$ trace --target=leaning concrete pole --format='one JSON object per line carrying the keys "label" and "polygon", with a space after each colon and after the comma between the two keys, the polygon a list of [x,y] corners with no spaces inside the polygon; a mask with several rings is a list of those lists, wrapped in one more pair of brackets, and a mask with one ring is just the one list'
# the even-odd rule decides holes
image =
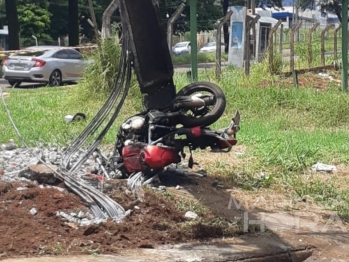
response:
{"label": "leaning concrete pole", "polygon": [[342,91],[347,93],[348,89],[348,0],[343,0],[342,3]]}
{"label": "leaning concrete pole", "polygon": [[183,11],[185,7],[185,1],[178,6],[178,7],[174,13],[169,19],[167,25],[167,40],[170,53],[172,54],[172,43],[173,29],[173,25],[177,19]]}

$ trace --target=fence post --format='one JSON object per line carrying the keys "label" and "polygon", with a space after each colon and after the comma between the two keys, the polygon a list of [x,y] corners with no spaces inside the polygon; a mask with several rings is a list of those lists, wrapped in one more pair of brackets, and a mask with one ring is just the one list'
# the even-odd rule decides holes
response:
{"label": "fence post", "polygon": [[338,37],[338,33],[341,28],[341,24],[339,24],[339,26],[335,29],[334,34],[334,60],[337,60],[338,50],[338,43],[337,45],[338,40],[337,42]]}
{"label": "fence post", "polygon": [[321,33],[321,60],[322,66],[325,66],[325,33],[329,31],[328,30],[334,25],[332,24],[328,24],[323,30]]}
{"label": "fence post", "polygon": [[278,21],[270,31],[269,33],[268,46],[269,65],[269,67],[271,74],[273,70],[271,70],[273,61],[274,54],[273,43],[273,38],[274,34],[279,26],[282,24],[282,20],[278,20]]}
{"label": "fence post", "polygon": [[309,29],[308,42],[308,67],[311,68],[312,60],[313,60],[312,47],[312,35],[313,33],[319,25],[319,23],[315,23],[317,24],[314,24],[312,28]]}
{"label": "fence post", "polygon": [[256,17],[249,21],[246,27],[246,31],[245,36],[246,34],[245,43],[245,74],[248,75],[249,75],[250,71],[250,36],[249,32],[253,26],[254,26],[261,16],[258,14],[257,13]]}
{"label": "fence post", "polygon": [[167,25],[167,38],[168,46],[170,53],[171,55],[172,53],[172,43],[173,29],[173,25],[176,20],[183,11],[185,7],[185,0],[178,6],[178,7],[174,13],[169,19]]}
{"label": "fence post", "polygon": [[233,12],[232,10],[229,10],[226,14],[219,22],[217,26],[216,45],[216,71],[215,69],[216,79],[218,80],[220,79],[221,71],[221,31],[222,27],[230,18]]}
{"label": "fence post", "polygon": [[290,71],[293,72],[294,70],[294,35],[297,30],[298,30],[302,23],[302,21],[298,21],[296,25],[291,29],[290,36]]}
{"label": "fence post", "polygon": [[280,28],[280,32],[279,47],[279,52],[282,53],[283,45],[283,34],[284,36],[283,29],[284,25],[282,24],[281,24]]}

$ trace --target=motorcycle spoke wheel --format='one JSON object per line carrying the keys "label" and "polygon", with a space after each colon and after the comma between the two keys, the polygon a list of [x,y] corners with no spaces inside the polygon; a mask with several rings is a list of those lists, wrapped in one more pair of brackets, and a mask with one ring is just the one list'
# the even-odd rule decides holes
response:
{"label": "motorcycle spoke wheel", "polygon": [[220,87],[215,84],[208,82],[197,82],[188,85],[182,88],[177,94],[177,96],[192,96],[196,94],[208,95],[214,97],[214,101],[213,105],[206,106],[201,108],[194,108],[191,110],[183,110],[182,114],[179,118],[179,123],[186,127],[204,126],[208,126],[212,124],[220,118],[224,112],[226,105],[226,99],[224,94]]}
{"label": "motorcycle spoke wheel", "polygon": [[[189,109],[186,111],[182,111],[183,114],[189,117],[191,117],[197,119],[203,117],[209,113],[214,109],[215,105],[211,105],[207,106],[206,106],[199,108],[195,108]],[[215,101],[215,103],[214,104],[216,103],[216,100],[213,94],[209,92],[197,92],[205,96],[213,96]],[[195,93],[191,94],[194,95],[195,95]]]}

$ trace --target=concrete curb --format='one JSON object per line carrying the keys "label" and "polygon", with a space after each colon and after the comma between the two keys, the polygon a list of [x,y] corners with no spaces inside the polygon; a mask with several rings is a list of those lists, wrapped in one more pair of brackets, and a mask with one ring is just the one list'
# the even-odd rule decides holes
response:
{"label": "concrete curb", "polygon": [[267,234],[256,237],[251,236],[241,239],[235,239],[223,240],[220,242],[205,244],[196,243],[190,244],[182,244],[171,246],[165,246],[152,249],[138,249],[116,250],[117,255],[79,256],[51,257],[27,258],[15,258],[2,260],[5,262],[63,262],[67,261],[72,262],[110,262],[114,261],[127,262],[151,262],[155,261],[168,262],[225,262],[232,261],[255,262],[299,262],[304,261],[312,255],[315,248],[311,246],[301,246],[293,247],[281,241],[273,236]]}

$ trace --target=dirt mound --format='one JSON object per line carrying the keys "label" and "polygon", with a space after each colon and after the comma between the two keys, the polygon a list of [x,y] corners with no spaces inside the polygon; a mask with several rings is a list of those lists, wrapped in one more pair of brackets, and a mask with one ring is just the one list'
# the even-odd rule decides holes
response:
{"label": "dirt mound", "polygon": [[57,210],[67,213],[89,212],[87,208],[78,196],[61,188],[38,186],[31,182],[13,183],[0,182],[0,231],[3,236],[0,240],[0,258],[20,256],[59,255],[90,253],[114,253],[123,248],[151,248],[161,244],[168,244],[219,237],[227,234],[221,224],[213,222],[214,216],[209,212],[198,212],[200,219],[192,220],[184,217],[185,211],[178,208],[170,198],[149,189],[145,190],[144,201],[140,202],[133,196],[131,192],[127,193],[125,181],[119,181],[111,186],[108,194],[126,209],[132,209],[131,214],[121,223],[108,222],[83,227],[65,221],[56,215]]}

